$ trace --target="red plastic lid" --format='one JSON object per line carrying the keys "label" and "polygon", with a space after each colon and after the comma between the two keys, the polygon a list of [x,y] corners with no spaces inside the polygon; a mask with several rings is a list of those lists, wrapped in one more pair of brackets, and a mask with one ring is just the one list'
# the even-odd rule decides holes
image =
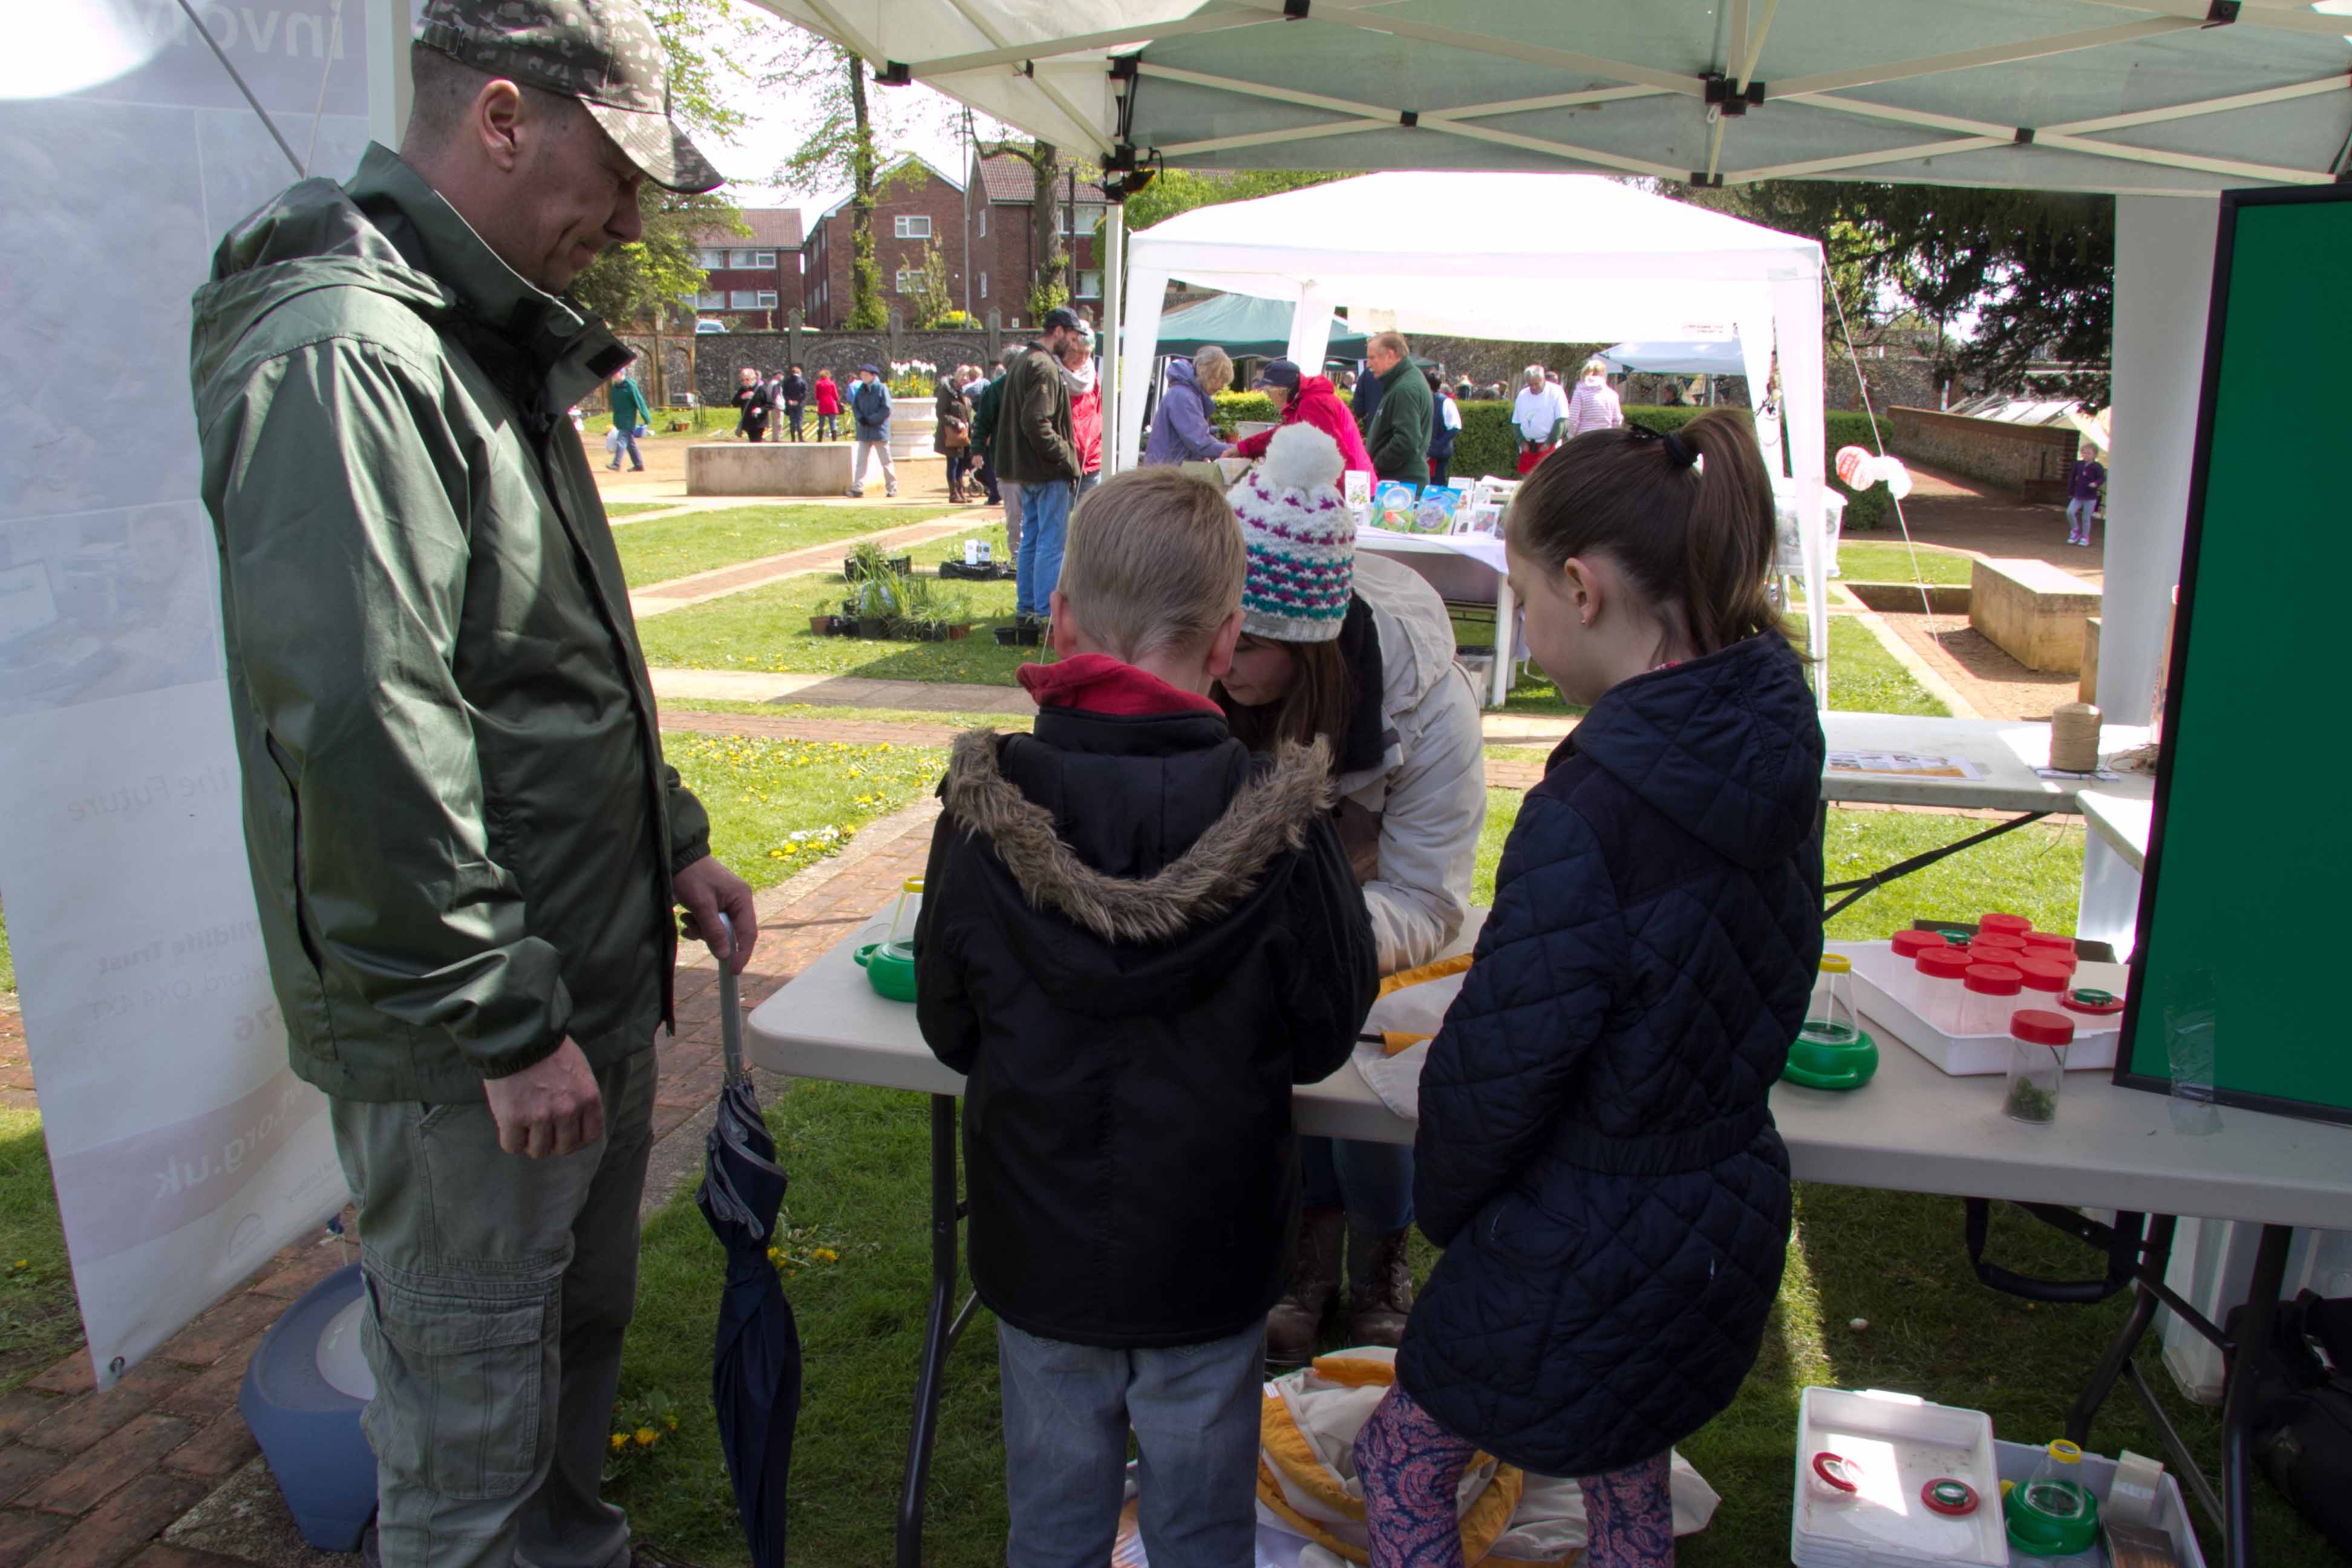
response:
{"label": "red plastic lid", "polygon": [[2022,933],[2023,939],[2029,948],[2048,948],[2063,950],[2071,956],[2074,951],[2074,938],[2067,934],[2032,931]]}
{"label": "red plastic lid", "polygon": [[2022,977],[2017,969],[2004,965],[1977,963],[1971,965],[1965,976],[1965,987],[1971,993],[1994,995],[2016,995],[2022,986]]}
{"label": "red plastic lid", "polygon": [[1930,1511],[1949,1517],[1963,1517],[1974,1512],[1979,1504],[1979,1495],[1969,1484],[1954,1478],[1935,1478],[1926,1482],[1921,1489],[1922,1502]]}
{"label": "red plastic lid", "polygon": [[1996,950],[2021,953],[2026,950],[2028,944],[2023,937],[2013,933],[1989,931],[1979,932],[1971,942],[1971,947],[1976,950]]}
{"label": "red plastic lid", "polygon": [[2071,982],[2072,967],[2064,963],[2031,957],[2019,959],[2014,967],[2020,975],[2024,988],[2056,994],[2068,989]]}
{"label": "red plastic lid", "polygon": [[1958,979],[1970,970],[1971,963],[1966,952],[1947,947],[1923,951],[1915,962],[1916,970],[1921,973],[1937,979]]}
{"label": "red plastic lid", "polygon": [[2028,1042],[2054,1047],[2071,1043],[2074,1033],[2074,1022],[2061,1013],[2042,1009],[2021,1009],[2012,1014],[2011,1029],[2013,1037]]}
{"label": "red plastic lid", "polygon": [[1914,959],[1922,952],[1943,949],[1948,943],[1939,932],[1914,930],[1895,932],[1891,943],[1893,952],[1898,956],[1907,960]]}
{"label": "red plastic lid", "polygon": [[2025,918],[2009,913],[1993,912],[1981,915],[1978,926],[1981,932],[2011,934],[2021,936],[2032,929],[2032,922]]}
{"label": "red plastic lid", "polygon": [[2063,993],[2060,998],[2061,1005],[2069,1011],[2094,1016],[2111,1016],[2125,1010],[2124,999],[2105,991],[2090,988],[2082,988]]}

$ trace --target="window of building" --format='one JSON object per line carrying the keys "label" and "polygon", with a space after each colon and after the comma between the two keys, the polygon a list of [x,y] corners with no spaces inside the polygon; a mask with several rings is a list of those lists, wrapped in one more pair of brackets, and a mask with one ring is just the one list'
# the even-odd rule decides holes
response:
{"label": "window of building", "polygon": [[1063,205],[1056,210],[1060,234],[1066,236],[1074,234],[1083,236],[1095,234],[1102,225],[1103,208],[1098,205],[1079,205],[1075,210],[1075,226],[1073,226],[1073,210],[1068,205]]}
{"label": "window of building", "polygon": [[759,250],[754,253],[754,265],[762,269],[773,269],[778,264],[778,253],[773,250]]}
{"label": "window of building", "polygon": [[696,295],[697,307],[702,310],[727,309],[727,293],[723,290],[704,290]]}
{"label": "window of building", "polygon": [[900,268],[896,272],[895,291],[901,294],[912,294],[918,286],[921,275],[919,269]]}
{"label": "window of building", "polygon": [[698,248],[696,253],[697,265],[706,269],[715,269],[723,268],[728,265],[726,249],[720,248]]}
{"label": "window of building", "polygon": [[1099,270],[1081,270],[1077,276],[1077,298],[1087,300],[1101,299],[1102,276]]}
{"label": "window of building", "polygon": [[757,293],[757,309],[772,310],[778,307],[778,293],[773,290],[761,290]]}
{"label": "window of building", "polygon": [[979,297],[982,300],[986,300],[989,296],[989,275],[984,271],[979,275]]}
{"label": "window of building", "polygon": [[751,310],[760,308],[761,296],[757,290],[740,289],[731,291],[729,308],[736,310]]}
{"label": "window of building", "polygon": [[746,248],[731,249],[725,253],[725,265],[732,268],[751,268],[754,264],[755,251]]}
{"label": "window of building", "polygon": [[929,216],[916,215],[901,215],[895,217],[895,237],[901,239],[923,239],[931,237],[931,220]]}
{"label": "window of building", "polygon": [[988,221],[989,216],[987,207],[983,205],[980,210],[978,223],[978,233],[981,237],[986,237],[988,233]]}

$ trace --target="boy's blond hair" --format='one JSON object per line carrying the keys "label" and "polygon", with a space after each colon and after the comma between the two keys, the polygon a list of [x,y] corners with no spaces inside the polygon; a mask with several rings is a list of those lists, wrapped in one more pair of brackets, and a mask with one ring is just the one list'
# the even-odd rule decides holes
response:
{"label": "boy's blond hair", "polygon": [[1247,562],[1238,524],[1222,491],[1213,484],[1171,467],[1152,467],[1118,474],[1087,496],[1070,528],[1058,584],[1071,613],[1091,639],[1127,662],[1204,643],[1240,608]]}

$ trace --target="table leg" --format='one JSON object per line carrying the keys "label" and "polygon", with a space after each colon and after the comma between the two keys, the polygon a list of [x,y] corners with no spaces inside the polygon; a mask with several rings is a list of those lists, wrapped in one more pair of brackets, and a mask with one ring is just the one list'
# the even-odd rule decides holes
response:
{"label": "table leg", "polygon": [[2140,1280],[2162,1279],[2168,1265],[2178,1226],[2177,1216],[2159,1215],[2149,1216],[2147,1241],[2137,1268],[2134,1311],[2113,1341],[2070,1413],[2066,1426],[2066,1437],[2079,1446],[2088,1445],[2090,1426],[2164,1302]]}
{"label": "table leg", "polygon": [[920,1369],[915,1393],[909,1446],[897,1521],[896,1555],[897,1568],[920,1568],[925,1496],[936,1435],[946,1360],[969,1314],[954,1312],[954,1292],[957,1280],[959,1204],[956,1135],[957,1104],[953,1095],[930,1096],[932,1184],[932,1289]]}
{"label": "table leg", "polygon": [[2225,1568],[2252,1568],[2252,1444],[2258,1372],[2270,1361],[2272,1332],[2293,1235],[2292,1226],[2264,1225],[2259,1243],[2249,1295],[2229,1352],[2222,1421],[2223,1473],[2221,1477]]}
{"label": "table leg", "polygon": [[1510,688],[1517,638],[1516,628],[1517,610],[1516,596],[1507,575],[1498,575],[1496,584],[1495,652],[1490,678],[1489,708],[1500,709],[1505,705]]}

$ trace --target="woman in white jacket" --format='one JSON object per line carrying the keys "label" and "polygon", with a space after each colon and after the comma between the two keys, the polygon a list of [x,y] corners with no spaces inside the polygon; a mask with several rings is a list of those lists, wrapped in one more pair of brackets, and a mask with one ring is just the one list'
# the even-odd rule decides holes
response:
{"label": "woman in white jacket", "polygon": [[[1339,825],[1369,908],[1383,974],[1412,968],[1445,953],[1463,933],[1486,804],[1482,735],[1474,687],[1455,661],[1452,624],[1439,595],[1419,575],[1381,557],[1355,554],[1352,525],[1336,490],[1343,461],[1332,438],[1309,425],[1277,431],[1262,467],[1230,492],[1249,550],[1243,638],[1217,695],[1237,736],[1259,751],[1284,740],[1325,739],[1334,752]],[[1398,1344],[1412,1301],[1405,1246],[1412,1224],[1412,1150],[1405,1145],[1302,1139],[1306,1200],[1290,1288],[1268,1317],[1268,1360],[1286,1366],[1310,1360],[1323,1319],[1337,1303],[1343,1237],[1347,1242],[1349,1343]]]}

